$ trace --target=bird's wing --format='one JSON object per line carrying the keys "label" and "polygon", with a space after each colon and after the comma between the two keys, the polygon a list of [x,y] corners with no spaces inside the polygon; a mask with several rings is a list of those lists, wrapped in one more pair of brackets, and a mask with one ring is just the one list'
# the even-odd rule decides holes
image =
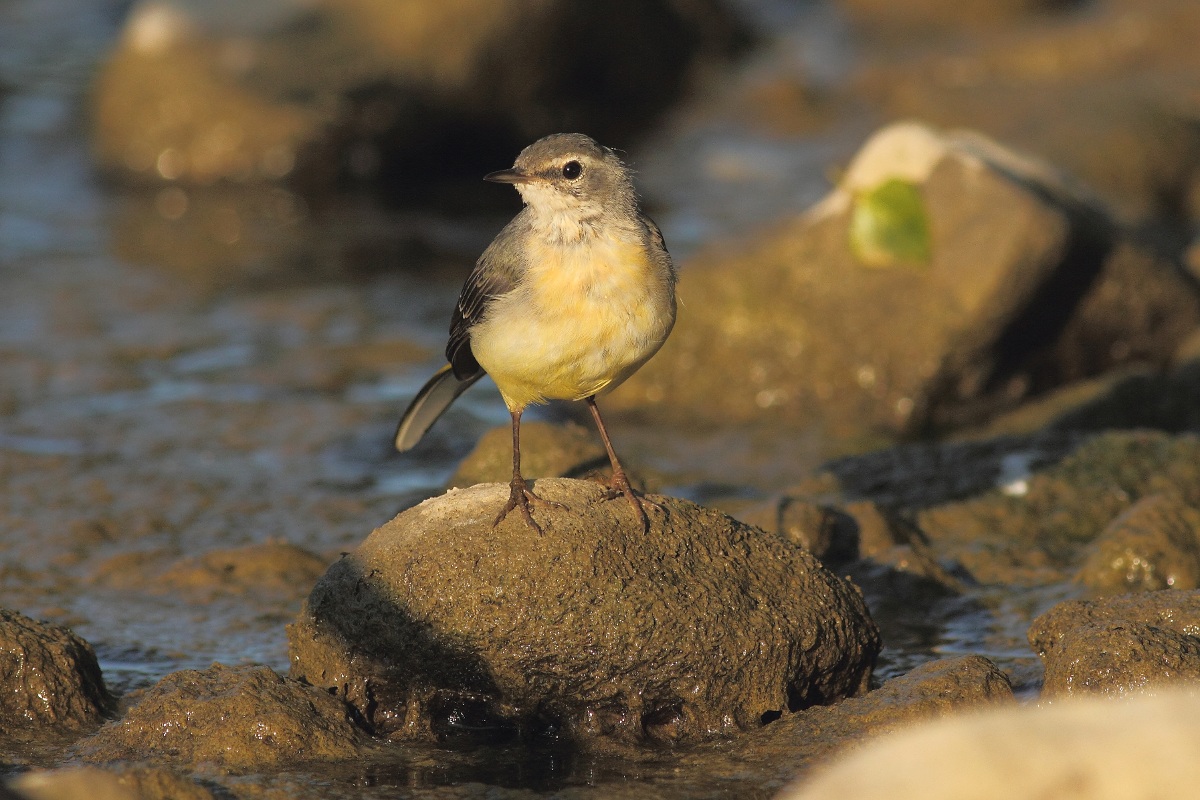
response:
{"label": "bird's wing", "polygon": [[649,239],[648,243],[652,259],[657,266],[659,278],[664,282],[669,292],[674,296],[674,288],[676,280],[676,274],[672,260],[666,248],[664,237],[658,226],[650,217],[639,211],[639,219],[646,229]]}
{"label": "bird's wing", "polygon": [[644,213],[639,211],[638,213],[641,223],[645,226],[649,233],[652,246],[666,253],[667,251],[665,240],[661,231],[657,224],[648,216]]}
{"label": "bird's wing", "polygon": [[446,355],[456,377],[461,381],[483,373],[471,350],[470,333],[471,327],[481,320],[491,302],[515,288],[520,267],[514,221],[500,233],[479,258],[462,289],[452,317]]}

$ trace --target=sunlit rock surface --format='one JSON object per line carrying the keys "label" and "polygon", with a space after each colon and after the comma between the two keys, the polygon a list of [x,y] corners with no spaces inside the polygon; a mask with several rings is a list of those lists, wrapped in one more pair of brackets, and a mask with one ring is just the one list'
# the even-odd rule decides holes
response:
{"label": "sunlit rock surface", "polygon": [[487,484],[449,493],[400,514],[331,568],[314,589],[289,636],[293,675],[347,699],[380,734],[403,737],[451,736],[457,728],[504,732],[557,730],[579,740],[609,737],[624,741],[683,740],[758,726],[782,714],[863,692],[881,642],[858,591],[820,566],[808,553],[771,535],[685,501],[655,496],[649,533],[642,531],[625,499],[603,500],[603,489],[591,481],[537,480],[534,490],[567,508],[534,508],[545,535],[540,535],[515,512],[493,529],[492,522],[507,496],[507,485]]}
{"label": "sunlit rock surface", "polygon": [[1168,589],[1200,589],[1200,510],[1189,505],[1175,493],[1165,493],[1146,496],[1112,522],[1092,544],[1093,550],[1077,574],[1076,579],[1090,588],[1109,593]]}
{"label": "sunlit rock surface", "polygon": [[1165,592],[1138,593],[1092,601],[1069,601],[1056,606],[1035,620],[1028,633],[1030,644],[1045,663],[1044,697],[1090,694],[1123,696],[1150,688],[1161,689],[1173,684],[1194,683],[1200,678],[1200,606],[1200,591]]}

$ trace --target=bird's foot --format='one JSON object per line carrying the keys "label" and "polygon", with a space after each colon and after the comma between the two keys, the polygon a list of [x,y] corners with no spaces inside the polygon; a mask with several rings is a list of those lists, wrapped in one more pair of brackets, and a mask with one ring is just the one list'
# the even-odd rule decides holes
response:
{"label": "bird's foot", "polygon": [[660,504],[641,495],[633,489],[624,471],[618,468],[613,473],[612,479],[607,489],[605,499],[609,501],[623,494],[629,500],[644,532],[649,532],[649,520],[643,505],[648,504],[661,511],[665,510]]}
{"label": "bird's foot", "polygon": [[510,495],[505,505],[493,522],[493,528],[500,524],[512,510],[519,508],[524,519],[540,536],[545,532],[533,518],[530,508],[531,504],[560,509],[566,509],[565,505],[539,497],[530,490],[524,479],[518,476],[510,482]]}

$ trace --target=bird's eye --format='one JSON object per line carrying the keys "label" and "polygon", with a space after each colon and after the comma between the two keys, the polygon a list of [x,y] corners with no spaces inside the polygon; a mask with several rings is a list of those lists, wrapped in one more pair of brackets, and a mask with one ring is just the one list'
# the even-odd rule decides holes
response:
{"label": "bird's eye", "polygon": [[581,174],[583,167],[577,160],[572,160],[565,163],[562,169],[563,176],[569,180],[573,180]]}

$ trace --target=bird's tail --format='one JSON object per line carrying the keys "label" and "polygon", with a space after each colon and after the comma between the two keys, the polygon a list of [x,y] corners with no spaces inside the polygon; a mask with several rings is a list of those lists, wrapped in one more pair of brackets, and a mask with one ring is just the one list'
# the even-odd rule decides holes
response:
{"label": "bird's tail", "polygon": [[395,446],[398,451],[407,451],[416,445],[428,430],[456,398],[486,374],[482,371],[462,381],[452,373],[451,365],[447,364],[441,369],[421,388],[400,420],[395,437]]}

